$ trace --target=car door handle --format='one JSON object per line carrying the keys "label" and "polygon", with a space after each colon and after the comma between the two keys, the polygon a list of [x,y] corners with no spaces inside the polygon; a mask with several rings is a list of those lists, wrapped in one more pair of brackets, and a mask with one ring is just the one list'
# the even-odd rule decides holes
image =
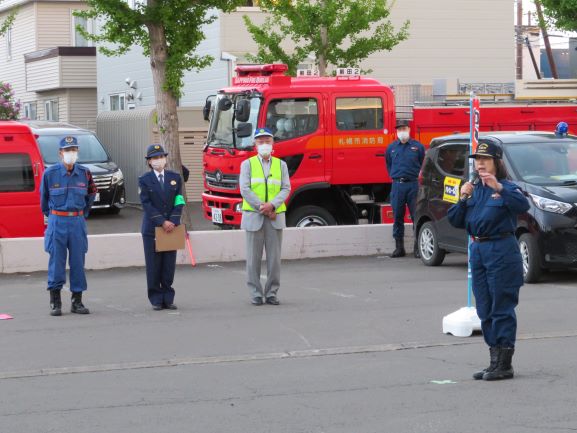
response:
{"label": "car door handle", "polygon": [[384,152],[382,153],[376,153],[375,156],[378,157],[385,157],[385,153]]}
{"label": "car door handle", "polygon": [[320,154],[312,154],[307,158],[312,159],[321,159],[322,157],[322,155]]}

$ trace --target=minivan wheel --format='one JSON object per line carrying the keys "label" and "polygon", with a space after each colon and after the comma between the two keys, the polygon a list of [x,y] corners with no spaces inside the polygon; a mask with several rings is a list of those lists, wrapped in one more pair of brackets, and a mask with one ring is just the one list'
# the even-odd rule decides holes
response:
{"label": "minivan wheel", "polygon": [[295,209],[290,212],[287,217],[287,225],[290,227],[304,227],[327,226],[336,225],[336,220],[329,211],[319,206],[307,205]]}
{"label": "minivan wheel", "polygon": [[426,266],[437,266],[441,265],[445,257],[446,251],[438,246],[438,237],[435,228],[431,222],[425,222],[422,226],[418,234],[418,244],[421,260]]}
{"label": "minivan wheel", "polygon": [[523,272],[524,282],[529,284],[536,283],[540,280],[542,273],[542,269],[540,263],[540,254],[536,239],[529,233],[523,233],[519,239],[519,245],[523,266]]}

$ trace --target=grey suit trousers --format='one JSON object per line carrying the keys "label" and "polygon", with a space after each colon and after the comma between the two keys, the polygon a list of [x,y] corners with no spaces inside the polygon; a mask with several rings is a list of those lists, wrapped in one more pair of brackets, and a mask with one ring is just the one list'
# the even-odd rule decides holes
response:
{"label": "grey suit trousers", "polygon": [[[246,248],[247,246],[246,259],[247,285],[250,292],[251,299],[262,297],[268,298],[276,295],[280,286],[280,274],[281,256],[282,234],[283,230],[274,228],[269,218],[264,218],[262,226],[258,231],[246,231]],[[263,253],[263,246],[266,251],[267,271],[267,279],[263,292],[263,289],[260,278]]]}

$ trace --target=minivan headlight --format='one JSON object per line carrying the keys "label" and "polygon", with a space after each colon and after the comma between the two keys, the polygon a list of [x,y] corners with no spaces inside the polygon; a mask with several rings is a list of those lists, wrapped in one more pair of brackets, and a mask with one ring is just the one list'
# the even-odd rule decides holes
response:
{"label": "minivan headlight", "polygon": [[564,214],[568,212],[572,208],[571,204],[550,199],[546,198],[533,194],[529,194],[535,206],[542,210],[549,212],[560,214]]}
{"label": "minivan headlight", "polygon": [[122,181],[124,179],[122,171],[119,168],[117,171],[113,173],[112,178],[112,183],[113,185],[118,183]]}

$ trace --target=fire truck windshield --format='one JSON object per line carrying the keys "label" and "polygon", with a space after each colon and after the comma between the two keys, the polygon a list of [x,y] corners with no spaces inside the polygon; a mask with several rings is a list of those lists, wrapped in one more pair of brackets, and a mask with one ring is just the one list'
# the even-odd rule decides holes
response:
{"label": "fire truck windshield", "polygon": [[[250,115],[247,123],[251,124],[253,130],[256,125],[261,104],[260,98],[256,96],[250,97],[238,94],[218,94],[212,106],[214,107],[211,114],[207,145],[215,147],[235,147],[239,149],[247,149],[253,146],[252,133],[250,136],[239,138],[235,132],[239,124],[243,123],[236,120],[235,115],[235,110],[236,102],[242,98],[250,99]],[[226,98],[233,102],[232,105],[220,102]]]}

